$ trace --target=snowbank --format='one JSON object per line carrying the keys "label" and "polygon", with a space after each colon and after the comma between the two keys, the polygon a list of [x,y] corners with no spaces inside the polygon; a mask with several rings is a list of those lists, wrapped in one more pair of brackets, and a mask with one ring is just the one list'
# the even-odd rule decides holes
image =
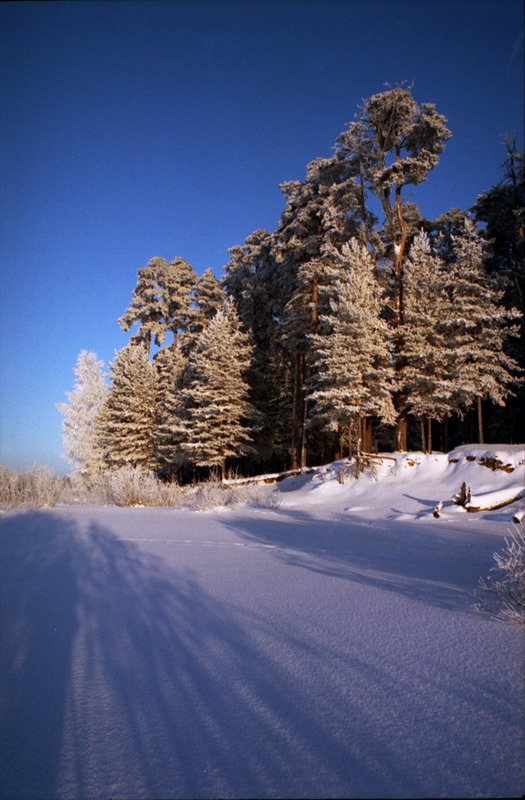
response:
{"label": "snowbank", "polygon": [[[508,521],[518,512],[525,494],[525,448],[521,445],[499,445],[493,446],[471,445],[457,448],[448,454],[425,454],[418,452],[399,454],[377,454],[365,461],[364,471],[356,476],[355,462],[345,460],[317,468],[307,474],[287,478],[275,487],[284,508],[325,509],[332,513],[344,513],[375,519],[430,519],[436,507],[440,505],[439,520],[454,519],[468,511],[478,511],[478,518],[501,507],[501,521]],[[471,501],[460,504],[456,500],[463,484]]]}

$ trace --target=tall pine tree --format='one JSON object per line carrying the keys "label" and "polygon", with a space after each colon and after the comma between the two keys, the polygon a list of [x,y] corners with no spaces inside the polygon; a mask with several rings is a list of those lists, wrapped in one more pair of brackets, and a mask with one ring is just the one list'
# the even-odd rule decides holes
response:
{"label": "tall pine tree", "polygon": [[382,292],[375,275],[375,265],[366,247],[353,238],[349,243],[343,245],[339,253],[334,251],[333,257],[340,276],[329,299],[329,310],[320,317],[320,332],[311,336],[314,353],[309,388],[309,398],[313,405],[311,420],[320,422],[323,428],[337,432],[340,454],[344,440],[348,439],[348,450],[371,449],[369,420],[374,417],[387,424],[394,424],[396,417],[392,400],[393,374],[389,344],[389,328],[380,315],[383,303]]}
{"label": "tall pine tree", "polygon": [[142,466],[148,468],[154,464],[153,441],[155,421],[155,409],[157,386],[156,377],[145,347],[137,344],[129,344],[116,354],[111,366],[111,374],[112,382],[109,395],[99,416],[97,425],[99,441],[104,451],[107,465],[111,468],[126,466]]}
{"label": "tall pine tree", "polygon": [[241,330],[240,322],[231,301],[227,301],[223,308],[219,309],[207,328],[203,330],[189,358],[188,366],[180,394],[180,406],[177,398],[179,418],[174,430],[180,449],[186,460],[197,466],[218,468],[224,478],[227,459],[236,460],[245,455],[254,453],[251,429],[254,423],[255,411],[249,400],[249,388],[246,378],[252,356],[252,346],[248,335]]}
{"label": "tall pine tree", "polygon": [[63,415],[63,441],[65,458],[73,468],[73,475],[89,480],[103,468],[103,455],[97,437],[97,422],[109,390],[105,380],[104,363],[97,358],[95,353],[81,350],[74,371],[76,380],[73,392],[67,392],[68,403],[57,403],[56,407]]}
{"label": "tall pine tree", "polygon": [[449,334],[455,354],[455,368],[457,376],[457,397],[460,408],[467,410],[474,406],[477,410],[479,443],[484,441],[482,401],[488,400],[502,406],[518,380],[519,365],[504,350],[504,343],[509,335],[517,335],[517,328],[510,326],[508,322],[519,317],[519,312],[507,310],[501,303],[504,291],[496,277],[488,275],[484,265],[484,256],[482,243],[473,221],[467,218],[462,235],[452,237],[454,257],[448,268],[446,285],[448,310],[445,318],[448,322]]}

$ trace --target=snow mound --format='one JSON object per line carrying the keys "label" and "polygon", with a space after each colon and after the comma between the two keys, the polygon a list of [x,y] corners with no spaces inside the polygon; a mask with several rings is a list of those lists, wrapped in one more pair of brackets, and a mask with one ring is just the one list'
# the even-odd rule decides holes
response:
{"label": "snow mound", "polygon": [[466,512],[476,512],[476,518],[499,511],[502,520],[509,521],[519,510],[525,496],[525,449],[523,445],[472,445],[457,448],[449,453],[426,454],[419,452],[396,454],[365,455],[357,459],[339,461],[281,480],[276,489],[283,507],[329,513],[365,516],[369,519],[386,519],[411,520],[435,518],[450,519]]}

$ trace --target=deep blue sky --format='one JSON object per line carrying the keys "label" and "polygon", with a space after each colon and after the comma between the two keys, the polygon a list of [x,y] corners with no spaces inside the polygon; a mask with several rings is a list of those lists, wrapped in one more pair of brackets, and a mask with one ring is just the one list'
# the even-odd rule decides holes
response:
{"label": "deep blue sky", "polygon": [[431,102],[446,116],[453,135],[437,168],[414,196],[426,216],[435,217],[452,207],[469,208],[478,194],[499,180],[503,133],[515,130],[523,147],[523,0],[308,0],[121,2],[5,2],[0,5],[1,124],[0,227],[0,463],[19,469],[41,462],[63,472],[60,413],[54,407],[74,385],[73,369],[80,349],[94,350],[107,364],[127,340],[116,322],[130,302],[137,271],[153,256],[185,257],[199,273],[211,266],[219,278],[231,248],[259,227],[274,231],[284,206],[279,183],[304,178],[306,164],[317,156],[330,156],[336,137],[353,117],[363,99],[403,80],[412,83],[417,102]]}

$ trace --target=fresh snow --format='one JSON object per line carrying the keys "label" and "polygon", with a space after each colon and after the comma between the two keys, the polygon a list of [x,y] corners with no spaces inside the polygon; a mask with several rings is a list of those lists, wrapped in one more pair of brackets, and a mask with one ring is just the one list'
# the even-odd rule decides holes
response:
{"label": "fresh snow", "polygon": [[[475,498],[494,492],[509,495],[523,487],[525,454],[522,446],[459,448],[449,455],[415,453],[374,459],[374,472],[352,477],[344,461],[264,487],[281,501],[277,510],[251,506],[208,511],[84,506],[4,513],[0,518],[1,681],[0,690],[0,795],[5,798],[121,798],[520,797],[525,791],[524,626],[508,625],[477,607],[478,577],[486,577],[512,528],[511,520],[522,500],[496,510],[469,513],[451,502],[464,481]],[[497,458],[509,471],[483,465]],[[432,510],[442,501],[439,519]]]}

